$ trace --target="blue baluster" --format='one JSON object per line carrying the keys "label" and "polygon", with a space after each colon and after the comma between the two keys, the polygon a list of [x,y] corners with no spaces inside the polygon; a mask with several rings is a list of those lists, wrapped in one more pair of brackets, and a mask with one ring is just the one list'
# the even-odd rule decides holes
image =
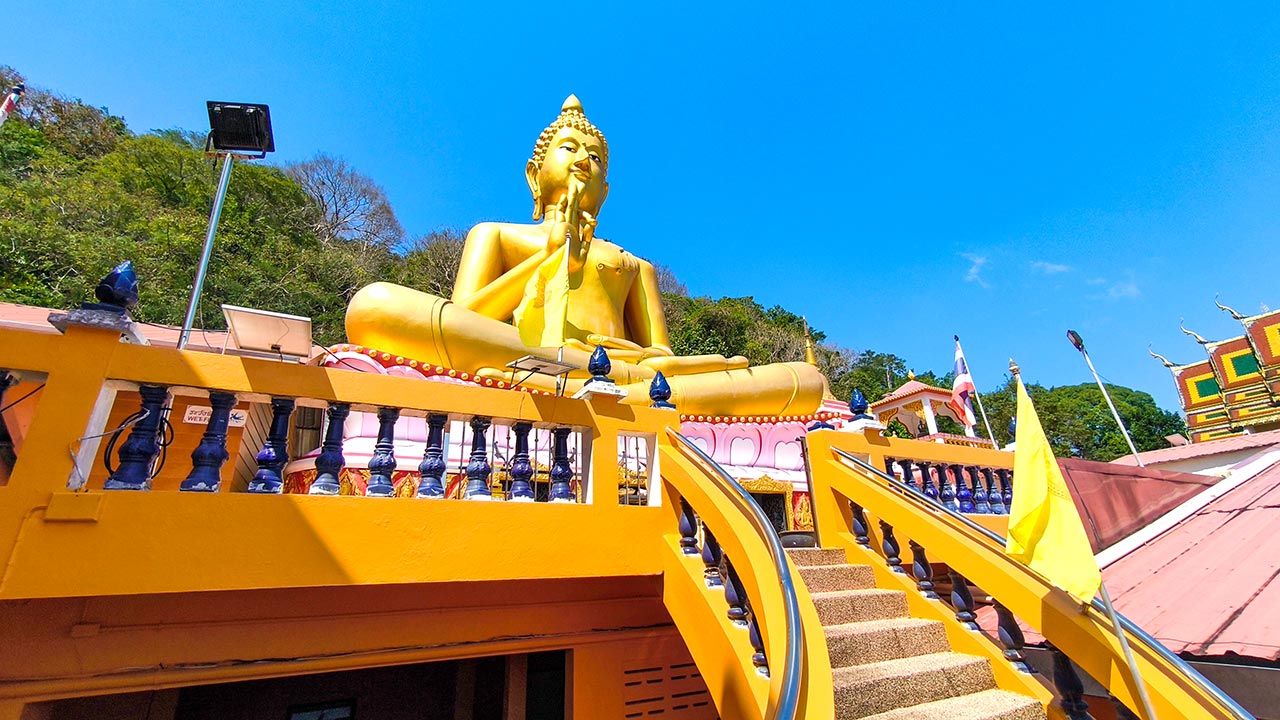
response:
{"label": "blue baluster", "polygon": [[1054,684],[1059,696],[1058,703],[1068,720],[1092,720],[1087,702],[1084,698],[1084,687],[1073,663],[1061,650],[1051,644],[1047,646],[1052,654]]}
{"label": "blue baluster", "polygon": [[443,499],[445,495],[443,477],[448,465],[444,457],[443,437],[444,428],[448,422],[448,416],[444,414],[430,414],[427,419],[428,425],[428,435],[423,459],[419,465],[420,480],[416,494],[418,498],[431,499]]}
{"label": "blue baluster", "polygon": [[552,464],[549,474],[549,478],[551,482],[549,492],[549,502],[556,503],[570,503],[575,502],[570,483],[573,477],[573,471],[569,461],[568,444],[568,437],[572,432],[572,428],[554,428],[553,432],[554,440],[552,460]]}
{"label": "blue baluster", "polygon": [[231,410],[236,403],[236,397],[233,393],[209,392],[211,412],[205,431],[199,444],[192,452],[192,470],[179,487],[181,491],[216,492],[220,489],[221,478],[220,469],[229,457],[226,444]]}
{"label": "blue baluster", "polygon": [[727,616],[734,625],[745,628],[749,625],[746,620],[747,614],[745,606],[745,589],[729,556],[725,555],[725,569],[728,581],[725,585],[725,599],[728,605]]}
{"label": "blue baluster", "polygon": [[921,491],[927,496],[935,500],[939,498],[939,493],[934,484],[931,472],[931,463],[925,462],[916,463],[921,471]]}
{"label": "blue baluster", "polygon": [[1001,487],[1001,497],[1006,515],[1011,508],[1013,493],[1012,482],[1013,478],[1012,470],[1001,468],[996,471]]}
{"label": "blue baluster", "polygon": [[370,473],[365,495],[371,497],[394,497],[396,492],[393,480],[393,474],[397,466],[394,454],[394,437],[395,425],[399,418],[400,408],[381,407],[378,412],[379,422],[379,430],[373,454],[368,466]]}
{"label": "blue baluster", "polygon": [[980,629],[976,621],[975,606],[966,578],[951,569],[949,576],[952,585],[951,594],[951,603],[955,613],[956,620],[970,630],[976,631]]}
{"label": "blue baluster", "polygon": [[996,483],[996,478],[992,468],[988,467],[983,467],[979,469],[984,478],[990,506],[990,512],[995,515],[1006,515],[1007,511]]}
{"label": "blue baluster", "polygon": [[864,547],[869,547],[870,543],[869,528],[864,509],[861,505],[850,501],[852,516],[852,526],[857,544]]}
{"label": "blue baluster", "polygon": [[257,494],[280,494],[283,490],[282,470],[288,461],[287,440],[290,417],[295,407],[295,401],[291,398],[273,398],[271,402],[273,414],[268,436],[263,447],[257,456],[258,471],[248,484],[247,492]]}
{"label": "blue baluster", "polygon": [[651,407],[669,409],[674,409],[675,405],[669,402],[672,392],[669,383],[661,371],[657,371],[651,383],[649,395],[652,403]]}
{"label": "blue baluster", "polygon": [[956,492],[955,488],[949,480],[948,475],[948,465],[944,463],[939,463],[935,467],[939,487],[937,498],[943,505],[953,510],[959,510],[959,506],[956,498]]}
{"label": "blue baluster", "polygon": [[118,453],[119,465],[104,483],[105,490],[149,490],[151,486],[151,470],[153,461],[160,449],[160,435],[163,418],[163,408],[168,396],[168,389],[162,386],[140,385],[142,417],[132,426],[128,438],[120,447]]}
{"label": "blue baluster", "polygon": [[719,568],[721,560],[721,552],[720,547],[711,529],[703,523],[703,543],[701,555],[704,562],[704,582],[708,588],[718,588],[723,587],[723,581],[721,577]]}
{"label": "blue baluster", "polygon": [[486,433],[492,422],[488,417],[474,416],[469,423],[472,429],[472,448],[466,470],[467,483],[464,492],[464,498],[468,500],[487,501],[494,500],[489,482],[492,470],[488,459]]}
{"label": "blue baluster", "polygon": [[912,573],[917,583],[917,589],[926,599],[938,599],[933,578],[933,571],[931,563],[927,559],[925,549],[914,540],[909,540],[909,546],[913,554],[912,563]]}
{"label": "blue baluster", "polygon": [[535,494],[530,482],[535,471],[529,459],[529,446],[528,437],[533,425],[528,422],[518,422],[513,427],[516,438],[514,456],[508,472],[511,479],[510,494],[511,500],[517,502],[534,502]]}
{"label": "blue baluster", "polygon": [[967,479],[964,472],[964,466],[957,464],[951,464],[950,469],[955,482],[956,492],[956,500],[960,513],[971,513],[975,512],[975,503],[973,493],[970,489]]}
{"label": "blue baluster", "polygon": [[938,488],[933,483],[933,466],[932,462],[916,462],[920,469],[920,491],[934,500],[938,500]]}
{"label": "blue baluster", "polygon": [[992,512],[988,493],[983,483],[983,480],[979,473],[979,469],[974,466],[967,466],[964,470],[968,473],[973,489],[974,512],[978,514],[989,514]]}
{"label": "blue baluster", "polygon": [[921,490],[921,486],[917,484],[915,477],[915,467],[910,459],[903,459],[898,461],[903,471],[903,483],[912,489]]}
{"label": "blue baluster", "polygon": [[891,571],[896,573],[905,574],[905,570],[901,567],[902,561],[900,557],[900,547],[894,535],[894,531],[891,525],[880,519],[879,523],[882,533],[882,547],[885,557],[885,561]]}
{"label": "blue baluster", "polygon": [[769,677],[769,669],[756,614],[753,609],[749,615],[748,623],[749,639],[753,649],[752,662],[755,667],[758,674],[764,677]]}
{"label": "blue baluster", "polygon": [[307,491],[310,495],[338,496],[341,490],[340,475],[345,463],[343,452],[343,443],[345,422],[350,412],[350,405],[345,403],[331,403],[327,409],[328,424],[321,450],[315,461],[317,476]]}
{"label": "blue baluster", "polygon": [[697,525],[697,519],[692,507],[681,497],[680,504],[680,513],[678,521],[678,528],[681,535],[680,544],[682,553],[686,555],[699,555],[698,543],[696,535]]}
{"label": "blue baluster", "polygon": [[998,637],[1004,648],[1003,655],[1016,669],[1025,673],[1032,674],[1035,672],[1026,661],[1023,651],[1025,643],[1024,635],[1011,611],[997,601],[992,604],[998,619]]}

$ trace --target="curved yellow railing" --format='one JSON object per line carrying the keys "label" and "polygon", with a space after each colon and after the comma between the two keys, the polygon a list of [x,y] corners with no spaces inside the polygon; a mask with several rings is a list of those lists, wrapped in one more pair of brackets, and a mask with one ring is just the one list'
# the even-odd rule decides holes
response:
{"label": "curved yellow railing", "polygon": [[[910,539],[927,549],[933,562],[944,562],[993,597],[1038,632],[1128,707],[1140,713],[1137,693],[1112,624],[1099,606],[1081,606],[1065,593],[1003,552],[1003,541],[988,530],[885,475],[866,459],[875,452],[866,439],[851,433],[821,432],[809,435],[814,510],[819,519],[820,541],[824,546],[858,547],[853,531],[851,503],[856,503],[869,515],[892,526],[904,547]],[[1250,719],[1251,715],[1151,637],[1125,621],[1121,622],[1158,718]]]}
{"label": "curved yellow railing", "polygon": [[832,716],[834,697],[825,640],[812,603],[799,601],[808,595],[799,576],[793,574],[775,530],[747,492],[695,445],[670,428],[660,448],[661,473],[673,528],[679,528],[683,506],[687,504],[718,540],[723,553],[732,560],[757,622],[769,670],[767,677],[758,672],[750,658],[753,653],[747,629],[734,625],[727,617],[723,590],[710,588],[704,581],[705,563],[700,555],[686,554],[680,543],[683,534],[678,530],[667,533],[663,599],[717,702],[720,717],[769,720]]}

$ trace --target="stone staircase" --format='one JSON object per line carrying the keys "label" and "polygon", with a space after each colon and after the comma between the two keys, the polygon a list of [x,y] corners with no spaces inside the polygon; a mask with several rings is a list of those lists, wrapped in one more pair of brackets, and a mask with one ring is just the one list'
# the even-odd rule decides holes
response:
{"label": "stone staircase", "polygon": [[1033,698],[997,689],[988,659],[951,652],[942,622],[909,617],[905,592],[875,588],[873,569],[867,565],[849,565],[843,550],[794,549],[787,552],[808,587],[826,634],[834,681],[836,716],[839,720],[862,718],[881,720],[1043,720],[1046,716],[1040,704]]}

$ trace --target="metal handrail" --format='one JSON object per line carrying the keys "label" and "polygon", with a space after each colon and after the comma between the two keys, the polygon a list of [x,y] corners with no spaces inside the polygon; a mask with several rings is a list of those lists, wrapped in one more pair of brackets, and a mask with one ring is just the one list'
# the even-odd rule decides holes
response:
{"label": "metal handrail", "polygon": [[668,428],[669,435],[680,443],[680,447],[691,452],[727,486],[733,490],[750,511],[748,517],[767,546],[780,584],[783,596],[785,628],[785,648],[780,677],[781,687],[773,720],[795,720],[798,706],[802,661],[800,631],[801,625],[799,603],[787,558],[780,539],[772,524],[752,496],[717,463],[699,447],[673,428]]}
{"label": "metal handrail", "polygon": [[[1256,720],[1252,714],[1181,658],[1140,627],[1121,614],[1117,614],[1121,627],[1135,638],[1136,642],[1173,666],[1202,691],[1211,696],[1240,720]],[[841,458],[852,462],[878,478],[889,482],[891,487],[917,503],[926,505],[945,514],[954,521],[958,521],[970,529],[984,535],[998,547],[1003,549],[1006,540],[994,532],[911,486],[904,484],[894,477],[856,456],[837,448],[831,448]],[[1106,608],[1100,599],[1094,597],[1089,605],[1096,611],[1106,616]]]}

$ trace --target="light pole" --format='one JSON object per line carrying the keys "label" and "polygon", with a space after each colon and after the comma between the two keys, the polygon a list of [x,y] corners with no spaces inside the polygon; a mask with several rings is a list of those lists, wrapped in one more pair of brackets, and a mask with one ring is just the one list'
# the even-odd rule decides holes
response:
{"label": "light pole", "polygon": [[223,159],[223,166],[209,221],[207,232],[177,348],[184,349],[188,344],[213,247],[217,227],[224,202],[234,159],[260,159],[275,149],[268,106],[264,104],[232,103],[207,101],[211,131],[206,142],[206,153]]}
{"label": "light pole", "polygon": [[1104,384],[1100,378],[1090,359],[1081,336],[1075,330],[1067,330],[1067,337],[1075,348],[1082,354],[1110,409],[1139,467],[1145,467],[1127,429],[1116,408]]}

